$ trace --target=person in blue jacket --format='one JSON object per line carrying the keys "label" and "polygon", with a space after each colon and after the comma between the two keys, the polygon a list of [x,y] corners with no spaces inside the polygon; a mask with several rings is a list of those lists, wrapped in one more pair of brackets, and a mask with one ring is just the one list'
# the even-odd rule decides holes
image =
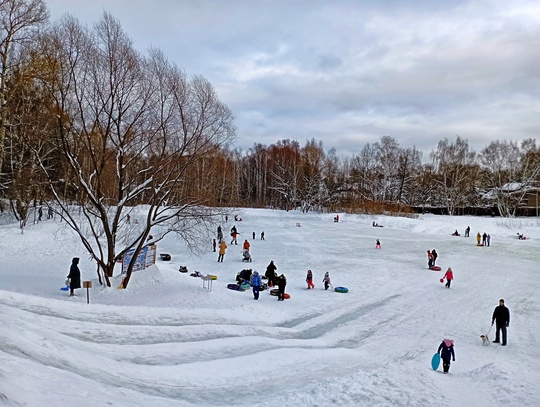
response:
{"label": "person in blue jacket", "polygon": [[443,362],[443,371],[446,375],[449,371],[450,365],[450,359],[455,362],[455,356],[453,344],[453,340],[448,339],[444,339],[440,345],[437,352],[441,355],[441,358]]}
{"label": "person in blue jacket", "polygon": [[255,270],[252,275],[250,279],[250,282],[252,286],[255,301],[259,299],[259,293],[262,282],[261,278],[258,272]]}

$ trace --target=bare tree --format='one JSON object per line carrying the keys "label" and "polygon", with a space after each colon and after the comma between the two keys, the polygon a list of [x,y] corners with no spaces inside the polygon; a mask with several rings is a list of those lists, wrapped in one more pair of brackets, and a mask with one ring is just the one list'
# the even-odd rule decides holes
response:
{"label": "bare tree", "polygon": [[8,120],[8,108],[7,104],[13,92],[13,86],[8,86],[10,76],[13,74],[13,70],[18,66],[20,60],[18,56],[21,47],[27,44],[34,36],[36,29],[48,20],[49,14],[47,9],[43,0],[0,0],[0,47],[0,172],[3,166],[6,130],[9,125]]}
{"label": "bare tree", "polygon": [[448,214],[453,215],[459,206],[466,206],[468,196],[474,192],[474,190],[477,168],[475,165],[475,159],[476,153],[469,150],[468,141],[457,136],[454,143],[450,142],[447,138],[438,142],[437,150],[431,153],[435,170],[437,174],[437,188],[441,204],[446,207]]}
{"label": "bare tree", "polygon": [[[50,58],[50,65],[59,68],[50,74],[55,78],[45,83],[53,97],[57,119],[58,143],[74,177],[73,185],[82,213],[82,219],[71,212],[68,203],[63,199],[59,182],[43,167],[49,178],[50,186],[67,223],[79,236],[85,247],[103,271],[108,286],[116,261],[131,249],[135,249],[123,285],[127,287],[138,254],[144,249],[151,231],[155,243],[171,232],[176,232],[193,248],[204,238],[201,228],[208,230],[216,212],[202,206],[205,202],[192,192],[194,186],[188,182],[201,159],[211,155],[235,138],[232,112],[218,99],[210,83],[200,76],[188,78],[179,68],[169,63],[161,52],[153,49],[149,58],[144,58],[136,52],[118,21],[105,13],[90,33],[72,18],[65,18],[44,39],[42,52]],[[139,220],[137,228],[127,222],[127,216],[137,205],[143,212],[133,213]]]}

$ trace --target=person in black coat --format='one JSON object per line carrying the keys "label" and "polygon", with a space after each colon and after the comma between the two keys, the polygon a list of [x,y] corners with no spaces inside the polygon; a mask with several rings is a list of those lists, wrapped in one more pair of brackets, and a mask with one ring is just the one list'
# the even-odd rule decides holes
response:
{"label": "person in black coat", "polygon": [[443,371],[446,375],[449,371],[450,365],[450,359],[455,362],[455,356],[453,344],[453,340],[448,339],[444,339],[440,345],[437,352],[440,353],[443,364]]}
{"label": "person in black coat", "polygon": [[499,304],[494,310],[492,318],[492,326],[496,321],[496,337],[494,343],[500,343],[500,333],[502,333],[502,346],[506,346],[507,342],[507,327],[509,326],[510,318],[510,313],[508,308],[504,306],[505,302],[504,299],[500,299]]}
{"label": "person in black coat", "polygon": [[81,276],[80,271],[78,266],[79,260],[79,258],[73,258],[69,273],[67,277],[68,278],[70,279],[70,296],[74,296],[74,289],[75,289],[81,288]]}
{"label": "person in black coat", "polygon": [[434,248],[431,253],[432,253],[433,258],[432,265],[433,266],[437,265],[436,264],[436,260],[438,256],[438,254]]}
{"label": "person in black coat", "polygon": [[282,274],[281,274],[278,279],[278,301],[282,301],[284,300],[284,296],[286,284],[287,282],[285,276]]}
{"label": "person in black coat", "polygon": [[265,276],[267,277],[269,286],[272,286],[277,283],[277,274],[276,272],[277,268],[275,265],[273,259],[269,264],[266,269]]}

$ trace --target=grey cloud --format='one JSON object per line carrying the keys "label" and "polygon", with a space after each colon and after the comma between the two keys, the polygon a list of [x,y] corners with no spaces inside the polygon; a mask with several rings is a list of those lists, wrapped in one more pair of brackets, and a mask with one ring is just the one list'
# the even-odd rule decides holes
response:
{"label": "grey cloud", "polygon": [[[137,46],[144,50],[151,44],[163,50],[167,56],[190,74],[203,74],[216,87],[222,100],[232,108],[237,120],[239,147],[248,148],[255,142],[270,144],[282,138],[305,140],[313,138],[322,140],[327,148],[333,147],[348,153],[359,151],[366,142],[376,142],[383,135],[395,136],[403,146],[415,145],[423,151],[433,149],[441,138],[460,135],[479,147],[494,139],[537,137],[540,124],[539,76],[540,49],[537,45],[540,37],[540,8],[534,0],[499,2],[494,0],[468,1],[324,1],[320,0],[274,1],[216,1],[178,2],[174,1],[144,2],[95,0],[79,10],[64,2],[78,18],[100,14],[104,8],[119,19]],[[62,0],[50,0],[59,7]]]}

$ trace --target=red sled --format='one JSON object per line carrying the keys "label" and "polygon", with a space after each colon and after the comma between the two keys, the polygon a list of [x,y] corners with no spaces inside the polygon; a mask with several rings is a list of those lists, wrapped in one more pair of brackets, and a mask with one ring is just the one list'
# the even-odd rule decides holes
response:
{"label": "red sled", "polygon": [[437,271],[441,271],[441,267],[437,266],[433,266],[429,268],[430,270]]}

